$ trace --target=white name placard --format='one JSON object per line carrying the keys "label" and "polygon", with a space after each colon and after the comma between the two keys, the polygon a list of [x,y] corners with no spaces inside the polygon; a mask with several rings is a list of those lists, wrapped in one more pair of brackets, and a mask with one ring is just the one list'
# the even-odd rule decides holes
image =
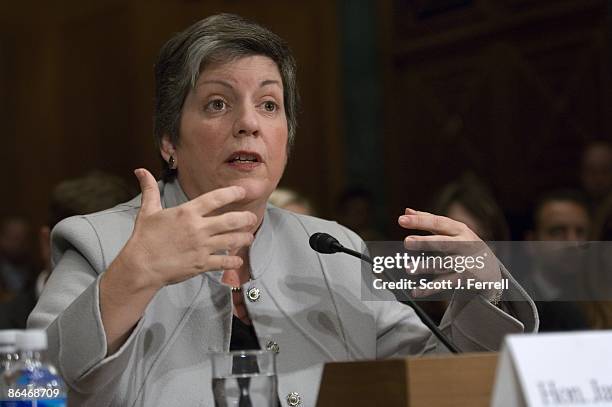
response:
{"label": "white name placard", "polygon": [[516,407],[523,406],[536,407],[595,406],[599,407],[612,406],[612,331],[588,331],[590,332],[512,335],[506,337],[498,363],[492,403],[492,407]]}

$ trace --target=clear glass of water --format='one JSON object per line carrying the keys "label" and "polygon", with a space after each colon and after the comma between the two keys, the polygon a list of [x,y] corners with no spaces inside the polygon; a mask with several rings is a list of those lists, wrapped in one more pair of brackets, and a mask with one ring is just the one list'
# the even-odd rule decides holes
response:
{"label": "clear glass of water", "polygon": [[212,385],[215,403],[215,407],[277,407],[277,385],[275,353],[270,351],[252,350],[254,351],[240,351],[211,353],[212,367]]}

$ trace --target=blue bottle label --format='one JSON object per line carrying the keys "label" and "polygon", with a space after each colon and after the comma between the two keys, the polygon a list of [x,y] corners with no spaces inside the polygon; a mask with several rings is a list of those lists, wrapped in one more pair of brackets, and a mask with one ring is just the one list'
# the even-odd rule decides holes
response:
{"label": "blue bottle label", "polygon": [[65,398],[56,398],[52,399],[45,399],[37,400],[33,406],[34,407],[65,407],[67,406]]}
{"label": "blue bottle label", "polygon": [[26,400],[0,400],[0,407],[65,407],[67,406],[65,398],[55,398],[53,399],[42,399],[34,401]]}

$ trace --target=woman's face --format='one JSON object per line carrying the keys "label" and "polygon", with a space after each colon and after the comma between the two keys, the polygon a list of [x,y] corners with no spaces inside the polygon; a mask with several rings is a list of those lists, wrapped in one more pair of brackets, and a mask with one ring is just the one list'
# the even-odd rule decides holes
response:
{"label": "woman's face", "polygon": [[277,185],[283,173],[287,157],[288,128],[284,107],[282,78],[275,62],[264,56],[249,56],[223,63],[213,64],[202,71],[194,88],[189,92],[184,103],[180,123],[180,142],[174,147],[166,137],[161,151],[167,162],[170,153],[175,156],[178,170],[178,178],[182,188],[190,199],[215,189],[232,185],[239,185],[246,188],[246,202],[258,201],[263,204]]}

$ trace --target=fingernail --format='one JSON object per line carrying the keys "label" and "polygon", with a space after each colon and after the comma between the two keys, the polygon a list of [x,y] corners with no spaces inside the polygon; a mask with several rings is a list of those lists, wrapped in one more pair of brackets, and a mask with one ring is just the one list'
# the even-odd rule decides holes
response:
{"label": "fingernail", "polygon": [[410,223],[410,218],[407,216],[403,215],[399,217],[399,223],[402,224],[406,224],[406,225]]}

